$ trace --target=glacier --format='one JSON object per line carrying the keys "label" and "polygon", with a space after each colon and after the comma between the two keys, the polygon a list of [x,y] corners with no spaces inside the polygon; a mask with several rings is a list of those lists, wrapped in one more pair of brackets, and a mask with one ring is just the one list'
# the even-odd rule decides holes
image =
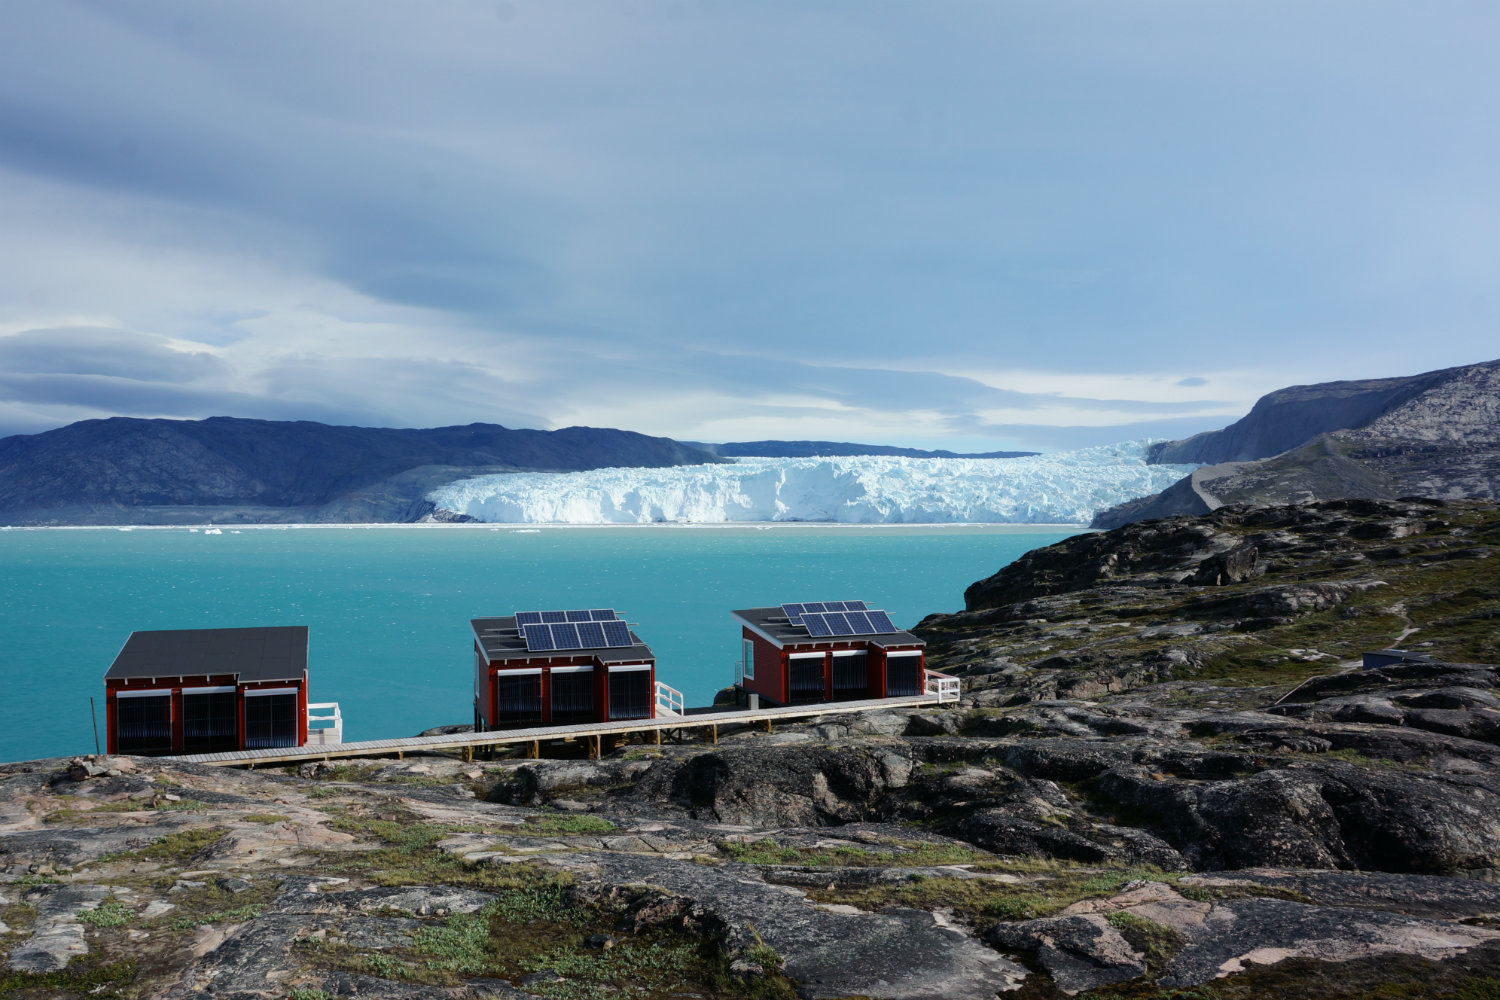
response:
{"label": "glacier", "polygon": [[612,524],[652,523],[819,522],[859,524],[950,523],[1088,524],[1096,512],[1125,500],[1158,492],[1196,469],[1196,465],[1147,465],[1146,440],[1030,457],[1002,459],[960,459],[859,456],[816,458],[739,458],[734,463],[660,468],[607,468],[575,473],[522,473],[487,475],[454,481],[426,495],[437,508],[490,523]]}

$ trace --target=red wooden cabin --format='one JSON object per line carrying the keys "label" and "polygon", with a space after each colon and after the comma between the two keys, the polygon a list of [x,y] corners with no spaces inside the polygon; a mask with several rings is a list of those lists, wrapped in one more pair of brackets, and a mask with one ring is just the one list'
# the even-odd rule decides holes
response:
{"label": "red wooden cabin", "polygon": [[924,640],[893,625],[885,611],[870,609],[860,601],[835,601],[753,608],[731,612],[742,626],[742,653],[736,687],[743,692],[757,694],[762,702],[780,705],[921,695],[925,689]]}
{"label": "red wooden cabin", "polygon": [[110,754],[157,755],[208,753],[260,748],[302,746],[308,742],[307,666],[308,628],[303,626],[143,631],[133,632],[105,675],[107,748]]}
{"label": "red wooden cabin", "polygon": [[482,731],[530,725],[560,725],[656,717],[655,654],[609,609],[577,611],[520,612],[512,616],[473,619],[475,682],[475,730]]}

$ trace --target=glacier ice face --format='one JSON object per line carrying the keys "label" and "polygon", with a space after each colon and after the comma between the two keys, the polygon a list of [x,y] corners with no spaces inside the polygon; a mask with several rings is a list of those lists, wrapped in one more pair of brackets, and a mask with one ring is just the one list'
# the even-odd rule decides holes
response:
{"label": "glacier ice face", "polygon": [[1088,523],[1096,512],[1125,500],[1161,491],[1197,467],[1190,465],[1149,465],[1144,461],[1146,440],[1040,456],[1006,459],[936,459],[878,456],[814,458],[739,458],[734,464],[647,468],[609,468],[576,473],[527,473],[488,475],[456,481],[427,494],[435,506],[491,523],[705,523],[787,521],[854,523]]}

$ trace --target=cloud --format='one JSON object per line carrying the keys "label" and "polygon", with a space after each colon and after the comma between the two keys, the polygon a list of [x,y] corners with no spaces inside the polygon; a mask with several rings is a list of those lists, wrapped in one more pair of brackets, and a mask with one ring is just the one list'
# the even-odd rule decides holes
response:
{"label": "cloud", "polygon": [[344,2],[208,6],[165,0],[152,4],[0,5],[0,333],[0,425],[29,428],[81,414],[258,415],[409,425],[487,421],[545,426],[584,422],[704,439],[834,436],[989,448],[1086,436],[1089,444],[1159,426],[1219,427],[1280,384],[1414,372],[1490,357],[1500,310],[1496,134],[1471,125],[1500,115],[1489,40],[1500,30],[1500,7],[1449,5],[1440,13],[1346,3],[1215,5],[1169,0],[1146,11],[1074,5],[950,5],[936,11],[877,0],[859,7],[516,2],[505,20],[486,2],[424,8]]}
{"label": "cloud", "polygon": [[140,381],[182,383],[223,374],[226,368],[219,358],[206,351],[179,348],[166,338],[132,331],[97,327],[61,328],[27,330],[0,337],[0,370],[10,374],[73,375],[105,376]]}

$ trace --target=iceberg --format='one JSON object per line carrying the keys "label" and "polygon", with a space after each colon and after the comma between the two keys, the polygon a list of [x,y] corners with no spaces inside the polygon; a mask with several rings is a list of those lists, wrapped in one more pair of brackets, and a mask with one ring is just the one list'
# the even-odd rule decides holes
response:
{"label": "iceberg", "polygon": [[575,473],[521,473],[478,476],[452,482],[426,495],[437,508],[490,523],[613,524],[645,523],[818,522],[857,524],[948,523],[1088,524],[1096,512],[1124,501],[1160,491],[1196,469],[1195,465],[1148,465],[1145,460],[1147,440],[1030,457],[1001,459],[960,459],[859,456],[816,458],[740,458],[733,463],[662,468],[607,468]]}

